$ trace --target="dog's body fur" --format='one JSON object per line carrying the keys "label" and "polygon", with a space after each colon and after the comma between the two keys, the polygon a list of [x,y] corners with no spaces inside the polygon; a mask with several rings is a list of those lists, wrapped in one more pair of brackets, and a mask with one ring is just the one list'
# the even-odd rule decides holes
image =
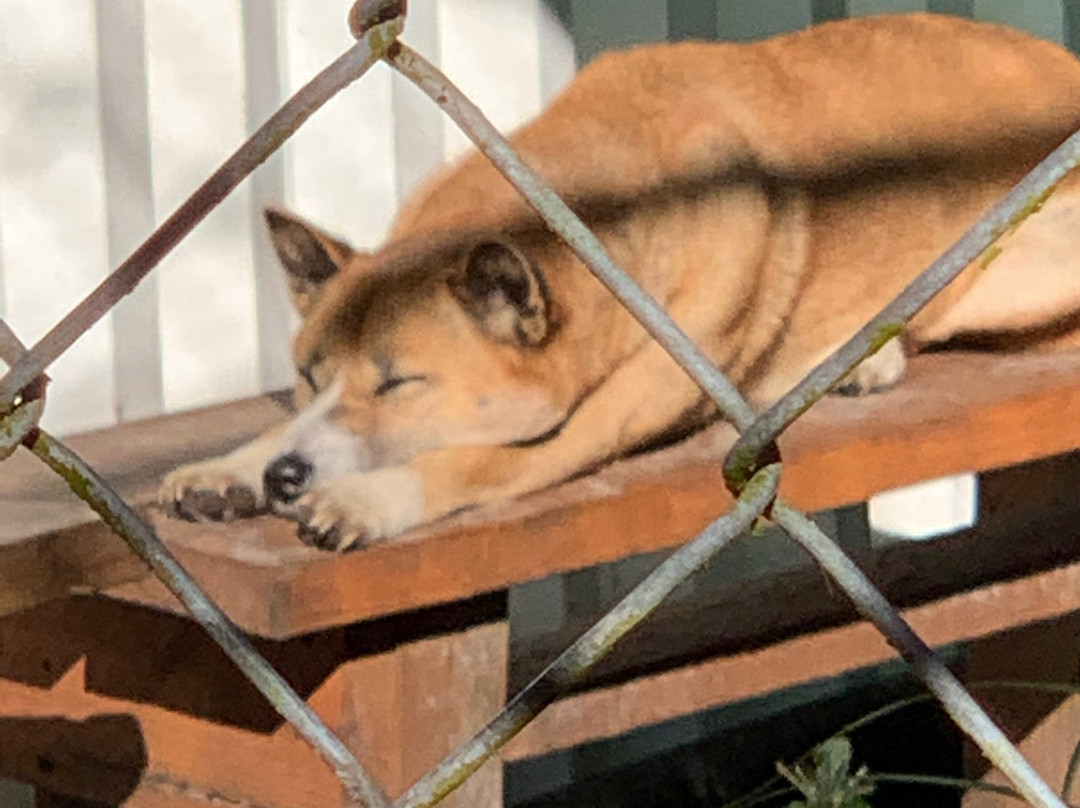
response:
{"label": "dog's body fur", "polygon": [[[655,297],[757,406],[773,401],[870,318],[1034,164],[1080,125],[1080,63],[1061,48],[1005,28],[929,14],[838,22],[760,43],[656,45],[604,56],[588,67],[549,111],[511,138],[516,148],[586,219],[615,260]],[[230,518],[267,505],[300,520],[312,541],[335,548],[386,537],[473,504],[508,498],[556,483],[665,434],[690,428],[712,414],[699,390],[553,235],[484,159],[474,156],[442,172],[405,206],[383,252],[362,255],[285,214],[269,213],[271,229],[304,321],[295,346],[302,411],[292,423],[223,458],[177,470],[162,488],[162,500],[186,515]],[[1003,240],[1001,254],[971,267],[912,322],[903,335],[908,351],[966,335],[999,338],[1003,346],[1068,345],[1080,320],[1080,195],[1066,182],[1025,226]],[[904,349],[897,340],[858,369],[850,384],[862,391],[895,383],[903,371]]]}

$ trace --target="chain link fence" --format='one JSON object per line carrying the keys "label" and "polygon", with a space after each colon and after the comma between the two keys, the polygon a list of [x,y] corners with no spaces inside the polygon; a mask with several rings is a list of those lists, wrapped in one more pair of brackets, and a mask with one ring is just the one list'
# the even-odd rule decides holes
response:
{"label": "chain link fence", "polygon": [[[755,412],[734,386],[660,306],[609,257],[599,240],[543,180],[532,172],[480,111],[431,64],[399,39],[406,15],[402,0],[360,0],[351,11],[348,24],[359,41],[290,99],[113,273],[29,350],[0,321],[0,356],[11,368],[0,382],[0,459],[24,445],[55,471],[142,558],[251,681],[333,768],[356,803],[371,808],[417,808],[438,803],[603,657],[681,583],[765,515],[805,549],[908,662],[953,719],[1031,804],[1044,808],[1064,808],[1064,801],[1043,781],[968,692],[847,555],[808,518],[776,496],[783,465],[774,441],[796,418],[888,340],[960,272],[1035,210],[1080,159],[1080,132],[1069,138],[860,331],[763,414]],[[391,802],[355,757],[256,650],[216,604],[202,592],[148,524],[86,463],[37,425],[45,406],[46,368],[132,289],[225,197],[335,93],[360,77],[382,59],[426,93],[467,135],[592,272],[697,383],[742,435],[724,460],[725,479],[736,500],[733,508],[665,561],[512,700],[502,712],[399,797]]]}

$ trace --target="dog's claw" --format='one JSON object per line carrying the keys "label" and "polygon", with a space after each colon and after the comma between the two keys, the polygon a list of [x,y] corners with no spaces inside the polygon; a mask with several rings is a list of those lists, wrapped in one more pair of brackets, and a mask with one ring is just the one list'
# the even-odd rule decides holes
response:
{"label": "dog's claw", "polygon": [[304,544],[331,552],[342,552],[362,546],[363,531],[355,527],[346,527],[343,518],[331,504],[319,498],[317,494],[308,494],[297,502],[294,517],[298,522],[298,536]]}

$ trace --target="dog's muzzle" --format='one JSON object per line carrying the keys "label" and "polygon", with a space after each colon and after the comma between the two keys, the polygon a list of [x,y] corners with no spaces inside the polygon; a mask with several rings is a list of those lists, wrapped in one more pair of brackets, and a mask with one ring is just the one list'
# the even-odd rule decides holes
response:
{"label": "dog's muzzle", "polygon": [[297,452],[289,452],[273,460],[264,471],[263,480],[264,490],[268,499],[288,504],[293,502],[306,492],[314,470],[313,465]]}

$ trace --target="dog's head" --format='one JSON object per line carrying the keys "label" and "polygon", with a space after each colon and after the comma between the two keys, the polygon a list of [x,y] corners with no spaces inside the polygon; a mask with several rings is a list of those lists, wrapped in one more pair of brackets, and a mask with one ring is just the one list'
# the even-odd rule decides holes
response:
{"label": "dog's head", "polygon": [[278,457],[268,466],[266,492],[273,501],[288,502],[310,488],[340,475],[402,464],[421,452],[461,445],[483,446],[528,442],[557,428],[567,415],[559,390],[552,389],[544,351],[557,329],[545,274],[519,249],[506,241],[480,241],[421,271],[379,272],[375,259],[285,213],[269,210],[266,216],[275,250],[285,269],[292,297],[302,321],[294,346],[298,414],[286,431]]}

